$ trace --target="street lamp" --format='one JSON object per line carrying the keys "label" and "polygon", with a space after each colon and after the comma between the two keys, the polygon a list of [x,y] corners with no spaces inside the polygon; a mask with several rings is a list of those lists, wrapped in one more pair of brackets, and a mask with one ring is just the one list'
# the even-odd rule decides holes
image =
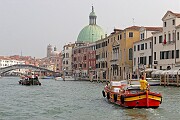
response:
{"label": "street lamp", "polygon": [[81,67],[79,67],[79,76],[81,79]]}

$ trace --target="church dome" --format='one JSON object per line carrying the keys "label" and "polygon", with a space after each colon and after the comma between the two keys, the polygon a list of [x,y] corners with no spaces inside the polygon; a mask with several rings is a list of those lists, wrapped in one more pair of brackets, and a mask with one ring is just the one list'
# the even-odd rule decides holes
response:
{"label": "church dome", "polygon": [[104,32],[102,28],[100,26],[96,25],[96,19],[97,17],[94,11],[93,5],[92,7],[92,11],[89,16],[89,25],[85,26],[80,32],[77,39],[77,42],[94,42],[103,38],[104,38],[105,33]]}
{"label": "church dome", "polygon": [[94,41],[99,40],[104,37],[104,32],[102,28],[100,26],[96,25],[89,25],[85,27],[80,31],[80,32],[78,36],[78,37],[77,41],[80,42],[96,42]]}

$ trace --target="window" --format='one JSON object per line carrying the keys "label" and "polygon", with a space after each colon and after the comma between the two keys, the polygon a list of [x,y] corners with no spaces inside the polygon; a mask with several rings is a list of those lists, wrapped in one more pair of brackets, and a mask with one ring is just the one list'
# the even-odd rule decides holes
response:
{"label": "window", "polygon": [[144,50],[144,44],[141,44],[141,50]]}
{"label": "window", "polygon": [[173,54],[171,54],[171,58],[174,59],[174,51],[173,49],[171,53]]}
{"label": "window", "polygon": [[136,45],[134,45],[134,51],[136,51]]}
{"label": "window", "polygon": [[159,36],[159,43],[162,43],[163,39],[162,41],[162,36]]}
{"label": "window", "polygon": [[145,49],[147,49],[147,43],[145,43]]}
{"label": "window", "polygon": [[166,34],[164,34],[164,40],[166,40]]}
{"label": "window", "polygon": [[173,31],[173,35],[172,38],[173,36],[173,41],[175,41],[175,33]]}
{"label": "window", "polygon": [[120,33],[120,41],[122,39],[122,35]]}
{"label": "window", "polygon": [[140,49],[140,45],[138,45],[138,52]]}
{"label": "window", "polygon": [[160,66],[160,70],[162,70],[162,66]]}
{"label": "window", "polygon": [[150,50],[151,48],[151,43],[152,45],[151,41],[150,44],[149,43],[150,46]]}
{"label": "window", "polygon": [[144,33],[141,33],[140,39],[143,40],[144,40]]}
{"label": "window", "polygon": [[164,22],[164,27],[166,27],[166,22]]}
{"label": "window", "polygon": [[132,60],[133,54],[132,48],[130,48],[129,51],[129,60]]}
{"label": "window", "polygon": [[156,52],[154,52],[154,60],[156,60]]}
{"label": "window", "polygon": [[156,37],[154,37],[154,44],[156,44]]}
{"label": "window", "polygon": [[177,32],[177,40],[179,40],[179,32]]}
{"label": "window", "polygon": [[86,64],[84,64],[84,68],[86,68]]}
{"label": "window", "polygon": [[168,40],[171,41],[171,34],[169,32],[168,36]]}
{"label": "window", "polygon": [[68,61],[66,61],[66,64],[68,64]]}
{"label": "window", "polygon": [[144,57],[140,57],[140,64],[146,65],[146,56]]}
{"label": "window", "polygon": [[84,60],[86,60],[86,56],[84,56]]}
{"label": "window", "polygon": [[134,66],[136,66],[136,58],[134,58]]}
{"label": "window", "polygon": [[129,37],[132,38],[133,36],[133,32],[129,32]]}
{"label": "window", "polygon": [[126,33],[124,33],[124,39],[126,39]]}
{"label": "window", "polygon": [[149,65],[153,64],[152,63],[152,56],[149,56]]}
{"label": "window", "polygon": [[172,25],[175,25],[175,20],[172,20]]}
{"label": "window", "polygon": [[66,53],[66,58],[69,58],[69,53]]}
{"label": "window", "polygon": [[179,58],[179,50],[176,50],[176,58]]}

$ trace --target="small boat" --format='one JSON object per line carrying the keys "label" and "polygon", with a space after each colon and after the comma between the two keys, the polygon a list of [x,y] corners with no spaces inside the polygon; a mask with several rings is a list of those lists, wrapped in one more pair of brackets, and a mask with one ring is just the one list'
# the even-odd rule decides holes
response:
{"label": "small boat", "polygon": [[55,80],[61,80],[68,81],[72,81],[76,79],[72,76],[65,76],[63,79],[63,75],[62,77],[55,77]]}
{"label": "small boat", "polygon": [[[156,86],[160,85],[160,80],[151,78],[146,78],[146,80],[150,86]],[[139,83],[139,79],[132,79],[128,81],[131,83],[129,84],[134,85],[138,85]]]}
{"label": "small boat", "polygon": [[54,76],[42,76],[39,78],[44,79],[54,79]]}
{"label": "small boat", "polygon": [[115,104],[119,105],[123,107],[130,108],[158,108],[159,106],[162,102],[162,95],[159,93],[150,91],[150,88],[144,89],[142,90],[141,88],[143,87],[140,85],[134,85],[126,84],[125,82],[119,81],[111,81],[110,84],[108,84],[105,86],[103,92],[102,90],[103,97],[107,98],[108,100],[109,101]]}
{"label": "small boat", "polygon": [[156,86],[160,85],[160,79],[147,78],[146,79],[150,86]]}
{"label": "small boat", "polygon": [[37,76],[35,78],[27,77],[21,77],[20,82],[19,80],[19,84],[24,85],[41,85],[41,84]]}

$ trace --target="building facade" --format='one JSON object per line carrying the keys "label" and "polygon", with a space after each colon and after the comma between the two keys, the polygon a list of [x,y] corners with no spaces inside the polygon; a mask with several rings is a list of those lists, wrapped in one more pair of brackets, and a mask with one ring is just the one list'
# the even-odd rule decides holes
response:
{"label": "building facade", "polygon": [[175,67],[176,61],[177,60],[179,59],[179,48],[176,43],[178,43],[178,34],[176,28],[180,23],[180,13],[174,13],[171,11],[167,11],[167,12],[162,19],[163,23],[163,30],[162,32],[154,33],[153,36],[153,68],[158,69],[167,70],[171,69]]}

